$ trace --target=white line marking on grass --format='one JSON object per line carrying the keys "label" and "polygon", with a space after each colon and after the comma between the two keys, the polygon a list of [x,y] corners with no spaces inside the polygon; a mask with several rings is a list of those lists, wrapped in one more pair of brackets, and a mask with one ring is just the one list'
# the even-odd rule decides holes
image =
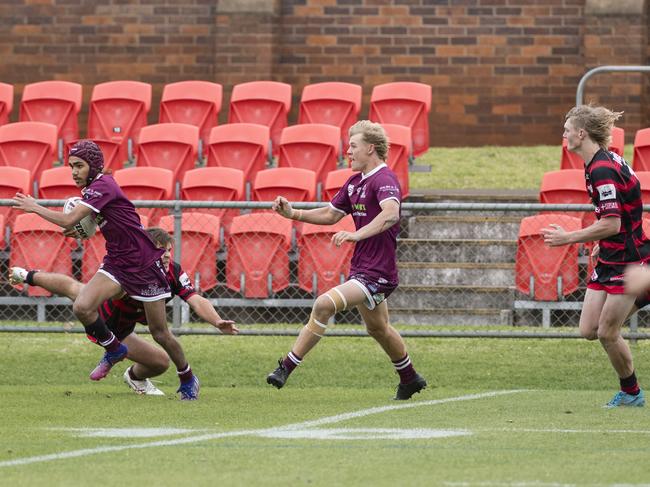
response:
{"label": "white line marking on grass", "polygon": [[456,402],[495,397],[503,395],[518,393],[525,390],[507,390],[468,395],[429,401],[422,401],[405,404],[377,407],[357,411],[289,425],[255,430],[243,430],[210,434],[206,434],[175,439],[136,444],[99,447],[15,459],[0,462],[0,467],[14,466],[86,456],[101,453],[114,452],[126,450],[181,445],[229,437],[246,436],[261,436],[269,433],[287,430],[297,430],[326,424],[330,424],[380,413],[390,411]]}
{"label": "white line marking on grass", "polygon": [[142,438],[162,436],[168,436],[191,433],[195,433],[206,430],[166,428],[50,428],[50,430],[57,430],[75,432],[80,433],[76,436],[85,437],[123,438]]}

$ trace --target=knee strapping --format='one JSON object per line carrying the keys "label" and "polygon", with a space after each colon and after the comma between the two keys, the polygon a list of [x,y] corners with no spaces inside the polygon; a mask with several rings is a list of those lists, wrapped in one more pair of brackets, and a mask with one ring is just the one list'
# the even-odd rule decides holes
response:
{"label": "knee strapping", "polygon": [[327,329],[327,325],[324,324],[315,319],[312,313],[307,324],[305,325],[308,330],[313,334],[320,337],[323,337]]}
{"label": "knee strapping", "polygon": [[347,307],[347,301],[344,295],[337,289],[333,288],[324,294],[331,300],[334,305],[334,312],[336,313],[345,310]]}

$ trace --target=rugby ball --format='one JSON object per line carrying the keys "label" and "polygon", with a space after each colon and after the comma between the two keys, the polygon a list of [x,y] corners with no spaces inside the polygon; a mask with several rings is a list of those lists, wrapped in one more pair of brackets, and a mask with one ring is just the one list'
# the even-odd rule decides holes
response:
{"label": "rugby ball", "polygon": [[[95,215],[91,214],[81,219],[82,220],[73,227],[80,239],[87,239],[91,237],[96,233],[97,225],[95,219]],[[79,197],[70,197],[65,202],[63,210],[64,213],[70,213],[75,206],[83,199]]]}

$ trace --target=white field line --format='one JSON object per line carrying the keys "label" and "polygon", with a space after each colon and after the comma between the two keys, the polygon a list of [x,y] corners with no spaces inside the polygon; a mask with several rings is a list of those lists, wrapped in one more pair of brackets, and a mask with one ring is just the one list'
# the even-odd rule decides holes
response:
{"label": "white field line", "polygon": [[485,429],[476,429],[473,431],[482,432],[488,432],[492,431],[497,432],[508,432],[537,433],[573,434],[629,434],[650,435],[650,430],[635,430],[613,429],[572,429],[532,428],[487,428]]}
{"label": "white field line", "polygon": [[246,436],[257,436],[287,430],[301,429],[339,422],[385,412],[455,402],[487,398],[522,392],[524,390],[506,390],[460,396],[436,400],[424,401],[396,405],[377,407],[326,417],[320,419],[270,428],[254,430],[244,430],[200,435],[174,439],[135,444],[98,447],[15,459],[0,462],[0,467],[7,467],[79,457],[102,453],[113,452],[134,449],[181,445],[229,437]]}

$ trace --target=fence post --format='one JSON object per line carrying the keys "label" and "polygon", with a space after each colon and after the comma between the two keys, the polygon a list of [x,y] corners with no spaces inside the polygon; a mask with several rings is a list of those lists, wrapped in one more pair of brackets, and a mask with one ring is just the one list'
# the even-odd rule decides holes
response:
{"label": "fence post", "polygon": [[[182,211],[177,201],[173,209],[174,221],[174,261],[180,265],[181,261],[182,247]],[[177,329],[181,327],[182,321],[181,299],[177,296],[173,296],[173,328]]]}

